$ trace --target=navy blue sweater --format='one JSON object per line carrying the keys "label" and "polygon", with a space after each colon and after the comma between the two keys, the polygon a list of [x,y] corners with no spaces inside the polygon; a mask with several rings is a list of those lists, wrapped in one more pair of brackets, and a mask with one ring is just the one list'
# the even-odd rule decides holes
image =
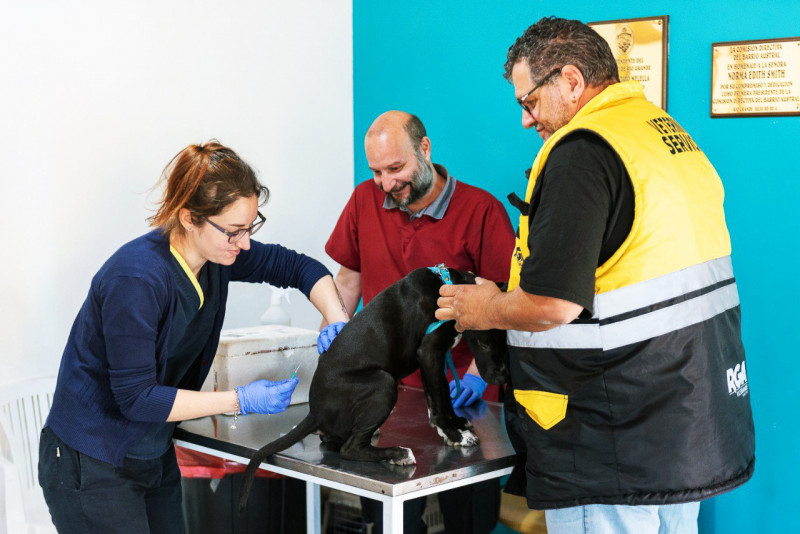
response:
{"label": "navy blue sweater", "polygon": [[229,281],[266,282],[281,287],[296,287],[308,296],[315,283],[329,272],[321,263],[278,245],[267,245],[252,241],[250,250],[242,250],[233,264],[219,268],[220,307],[209,340],[202,353],[177,388],[163,385],[167,359],[167,343],[177,295],[168,238],[155,230],[124,245],[107,261],[93,278],[88,296],[81,308],[71,330],[62,358],[52,407],[46,423],[69,446],[91,457],[120,466],[130,446],[141,437],[151,422],[165,422],[171,410],[178,389],[199,390],[208,373],[217,348],[224,318]]}

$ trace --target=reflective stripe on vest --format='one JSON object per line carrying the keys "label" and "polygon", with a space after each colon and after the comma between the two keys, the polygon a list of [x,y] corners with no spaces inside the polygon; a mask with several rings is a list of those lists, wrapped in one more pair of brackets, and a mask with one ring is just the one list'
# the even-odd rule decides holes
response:
{"label": "reflective stripe on vest", "polygon": [[730,257],[727,256],[672,273],[595,296],[595,314],[590,323],[576,323],[564,325],[544,332],[509,331],[507,335],[508,344],[516,347],[562,349],[596,349],[611,350],[679,330],[704,321],[739,305],[737,287],[733,277]]}

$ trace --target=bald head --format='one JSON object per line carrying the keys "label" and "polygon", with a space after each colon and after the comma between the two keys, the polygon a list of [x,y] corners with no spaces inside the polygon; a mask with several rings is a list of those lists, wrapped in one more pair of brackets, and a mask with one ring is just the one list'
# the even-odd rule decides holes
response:
{"label": "bald head", "polygon": [[388,111],[377,117],[368,130],[365,137],[365,150],[368,164],[373,173],[373,178],[377,186],[398,204],[415,211],[426,205],[439,193],[433,188],[437,175],[430,159],[431,153],[431,143],[421,122],[416,116],[402,111]]}
{"label": "bald head", "polygon": [[422,139],[427,136],[425,128],[421,121],[417,116],[403,111],[393,110],[384,113],[377,117],[368,130],[365,137],[365,143],[371,138],[383,136],[389,136],[393,138],[395,142],[400,141],[404,136],[414,150],[418,150]]}

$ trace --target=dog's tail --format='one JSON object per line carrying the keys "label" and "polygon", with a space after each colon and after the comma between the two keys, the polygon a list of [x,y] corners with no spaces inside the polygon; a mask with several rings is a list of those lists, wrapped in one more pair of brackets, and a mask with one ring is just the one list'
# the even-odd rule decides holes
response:
{"label": "dog's tail", "polygon": [[311,414],[309,414],[289,432],[283,436],[259,449],[252,457],[245,471],[240,493],[239,512],[241,514],[245,507],[255,474],[260,464],[270,456],[285,449],[298,442],[317,429],[317,422]]}

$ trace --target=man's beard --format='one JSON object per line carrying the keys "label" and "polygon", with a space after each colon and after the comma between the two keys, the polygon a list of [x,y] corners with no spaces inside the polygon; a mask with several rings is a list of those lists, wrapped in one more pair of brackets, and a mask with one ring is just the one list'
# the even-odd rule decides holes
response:
{"label": "man's beard", "polygon": [[550,111],[548,119],[541,121],[541,123],[549,134],[545,141],[554,133],[562,127],[569,123],[574,114],[571,115],[565,100],[561,96],[559,99],[554,101],[551,105],[552,107]]}
{"label": "man's beard", "polygon": [[410,188],[408,196],[404,199],[398,201],[396,197],[392,193],[392,198],[402,207],[406,207],[411,204],[413,204],[421,199],[431,191],[434,180],[434,173],[431,165],[424,157],[421,152],[417,152],[416,157],[418,165],[418,169],[412,176],[408,186]]}

